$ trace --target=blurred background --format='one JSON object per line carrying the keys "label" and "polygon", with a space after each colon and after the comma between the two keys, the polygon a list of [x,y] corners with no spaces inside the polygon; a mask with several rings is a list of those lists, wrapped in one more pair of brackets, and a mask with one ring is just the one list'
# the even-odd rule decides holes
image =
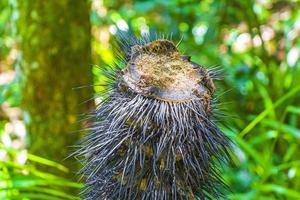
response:
{"label": "blurred background", "polygon": [[300,36],[300,2],[296,0],[204,0],[200,1],[182,0],[125,1],[111,0],[55,0],[49,1],[27,0],[0,0],[0,199],[76,199],[77,192],[82,186],[75,174],[80,166],[76,159],[65,159],[72,151],[71,147],[85,133],[81,131],[86,125],[81,119],[81,114],[88,112],[100,99],[101,87],[87,87],[102,81],[100,71],[96,66],[114,65],[113,37],[118,30],[125,31],[131,29],[139,36],[153,31],[171,36],[176,43],[182,39],[180,50],[192,56],[192,60],[208,67],[219,64],[224,70],[224,78],[218,82],[220,108],[227,110],[227,117],[222,118],[228,126],[219,126],[234,142],[234,161],[223,169],[223,177],[233,192],[227,194],[229,199],[300,199]]}

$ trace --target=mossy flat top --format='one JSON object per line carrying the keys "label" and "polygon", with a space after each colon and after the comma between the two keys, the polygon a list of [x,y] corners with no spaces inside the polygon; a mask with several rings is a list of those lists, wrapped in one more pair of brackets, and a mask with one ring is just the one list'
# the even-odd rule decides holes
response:
{"label": "mossy flat top", "polygon": [[[185,56],[181,54],[173,43],[167,40],[157,40],[144,45],[136,45],[131,48],[132,55],[124,71],[123,77],[128,86],[136,92],[147,96],[151,96],[158,99],[172,102],[181,101],[186,101],[207,96],[207,93],[210,89],[204,84],[203,80],[208,78],[207,70],[201,67],[195,67]],[[212,81],[209,87],[214,88]]]}

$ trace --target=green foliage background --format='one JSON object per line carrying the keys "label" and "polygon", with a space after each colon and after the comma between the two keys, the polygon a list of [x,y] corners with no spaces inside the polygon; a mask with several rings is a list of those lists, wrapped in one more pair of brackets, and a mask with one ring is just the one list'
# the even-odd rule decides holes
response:
{"label": "green foliage background", "polygon": [[[193,1],[189,0],[143,1],[93,0],[91,4],[90,18],[92,39],[91,44],[93,64],[100,66],[113,64],[114,60],[113,45],[113,36],[117,29],[124,30],[131,29],[138,35],[153,31],[167,35],[171,35],[175,42],[181,41],[180,49],[187,54],[191,55],[193,60],[204,66],[220,65],[224,70],[224,79],[218,82],[219,96],[221,107],[229,117],[223,118],[227,125],[220,127],[234,140],[234,160],[224,170],[223,176],[233,192],[228,194],[228,199],[300,199],[300,58],[300,2],[296,0],[213,0]],[[69,187],[80,187],[80,185],[41,169],[34,162],[38,162],[66,172],[69,170],[55,162],[27,153],[27,161],[21,165],[17,163],[16,155],[20,154],[30,147],[30,143],[16,149],[7,146],[7,136],[5,128],[10,121],[3,114],[6,107],[19,108],[22,97],[20,90],[22,74],[18,70],[22,59],[14,56],[18,49],[19,38],[16,28],[18,1],[14,0],[2,0],[0,4],[0,71],[4,74],[12,70],[16,74],[11,80],[0,84],[0,99],[1,107],[0,124],[1,138],[0,155],[5,154],[10,156],[0,157],[0,198],[9,199],[11,194],[24,195],[18,199],[61,199],[74,198],[74,194],[64,187],[53,186],[53,177],[70,183]],[[92,70],[94,77],[94,84],[101,82],[101,74],[96,68]],[[39,197],[25,196],[29,194],[36,195],[34,188],[44,188]],[[32,181],[33,184],[15,184],[14,180],[21,180]],[[101,91],[101,87],[93,87],[96,93]],[[37,180],[41,180],[45,184],[39,184]],[[22,115],[21,120],[25,121],[26,117]],[[36,160],[31,160],[29,155],[33,156]],[[48,176],[41,176],[44,172]]]}

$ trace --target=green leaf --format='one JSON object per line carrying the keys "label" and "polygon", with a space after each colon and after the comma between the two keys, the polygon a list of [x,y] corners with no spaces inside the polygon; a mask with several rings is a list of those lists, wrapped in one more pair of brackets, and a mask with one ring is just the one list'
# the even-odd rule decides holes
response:
{"label": "green leaf", "polygon": [[300,88],[300,86],[299,86],[297,87],[296,87],[291,90],[290,91],[275,102],[273,107],[270,107],[266,109],[262,112],[253,120],[238,134],[242,137],[243,137],[248,133],[260,122],[268,115],[271,111],[279,106],[290,98],[298,94],[299,94]]}
{"label": "green leaf", "polygon": [[282,186],[274,184],[266,184],[262,185],[259,185],[259,187],[257,187],[257,190],[265,192],[272,192],[285,196],[289,198],[300,199],[300,194],[299,192]]}

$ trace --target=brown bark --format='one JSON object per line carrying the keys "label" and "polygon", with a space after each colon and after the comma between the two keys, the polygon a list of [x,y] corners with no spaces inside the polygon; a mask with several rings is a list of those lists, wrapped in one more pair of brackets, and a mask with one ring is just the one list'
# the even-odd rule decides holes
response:
{"label": "brown bark", "polygon": [[91,96],[91,89],[77,90],[73,90],[72,88],[83,85],[91,84],[92,80],[91,69],[90,31],[89,12],[90,6],[88,1],[70,0],[49,1],[31,0],[23,0],[18,2],[20,7],[19,33],[22,39],[21,44],[21,68],[24,76],[23,85],[23,96],[22,103],[25,114],[25,120],[30,138],[30,152],[64,164],[69,168],[73,168],[73,161],[68,160],[64,160],[70,151],[70,146],[75,144],[78,139],[79,134],[73,132],[83,127],[78,121],[78,115],[82,113],[86,112],[88,105],[79,105]]}

